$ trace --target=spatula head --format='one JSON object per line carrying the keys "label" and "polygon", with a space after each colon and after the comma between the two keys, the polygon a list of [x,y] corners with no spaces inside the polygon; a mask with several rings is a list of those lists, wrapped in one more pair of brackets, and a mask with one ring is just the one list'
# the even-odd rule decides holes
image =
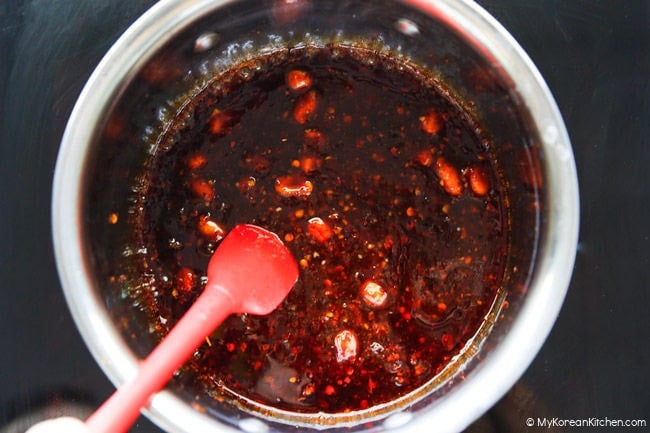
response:
{"label": "spatula head", "polygon": [[217,288],[230,294],[239,313],[247,313],[261,315],[269,314],[284,300],[298,279],[298,267],[291,253],[277,235],[258,226],[245,224],[234,227],[223,240],[210,260],[208,267],[208,282],[206,290]]}

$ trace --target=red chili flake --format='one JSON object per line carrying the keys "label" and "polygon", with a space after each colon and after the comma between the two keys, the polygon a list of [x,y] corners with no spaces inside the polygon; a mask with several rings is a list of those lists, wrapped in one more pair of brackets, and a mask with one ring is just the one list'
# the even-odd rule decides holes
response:
{"label": "red chili flake", "polygon": [[380,307],[384,305],[388,296],[387,291],[379,284],[372,280],[368,280],[363,283],[361,288],[361,292],[363,300],[371,307]]}
{"label": "red chili flake", "polygon": [[196,178],[191,181],[191,188],[194,194],[199,197],[207,201],[210,201],[214,199],[215,195],[212,185],[209,181],[201,178]]}
{"label": "red chili flake", "polygon": [[441,337],[441,342],[444,348],[448,351],[452,350],[453,349],[455,345],[454,338],[451,334],[444,333]]}
{"label": "red chili flake", "polygon": [[210,132],[215,135],[218,135],[226,132],[226,128],[229,126],[232,119],[229,114],[219,109],[214,109],[211,116],[209,123]]}
{"label": "red chili flake", "polygon": [[476,165],[472,165],[467,170],[467,176],[469,183],[470,188],[475,195],[479,196],[483,196],[487,194],[489,190],[490,186],[489,181],[485,173],[482,168]]}
{"label": "red chili flake", "polygon": [[235,349],[235,344],[231,342],[230,342],[226,344],[226,348],[228,352],[233,352]]}
{"label": "red chili flake", "polygon": [[198,169],[204,167],[207,163],[208,162],[206,157],[202,154],[198,153],[193,155],[188,159],[187,164],[188,168],[192,170]]}
{"label": "red chili flake", "polygon": [[195,273],[189,268],[185,267],[181,267],[177,272],[176,277],[176,285],[179,290],[183,292],[188,292],[192,290],[194,286],[196,278]]}
{"label": "red chili flake", "polygon": [[459,196],[462,194],[463,188],[460,176],[456,168],[443,157],[439,157],[436,161],[435,168],[436,173],[440,179],[441,185],[448,194],[455,196]]}
{"label": "red chili flake", "polygon": [[433,149],[424,149],[418,153],[414,159],[414,162],[419,165],[425,167],[429,167],[433,165],[434,161],[434,154]]}
{"label": "red chili flake", "polygon": [[400,306],[398,309],[398,311],[405,320],[411,320],[412,317],[410,311],[404,306]]}
{"label": "red chili flake", "polygon": [[336,389],[331,385],[327,385],[324,390],[324,394],[330,396],[334,395],[336,393]]}
{"label": "red chili flake", "polygon": [[250,191],[256,186],[257,182],[257,181],[254,177],[250,176],[246,176],[237,181],[235,186],[236,186],[241,193],[246,193]]}
{"label": "red chili flake", "polygon": [[302,70],[297,69],[291,71],[287,73],[286,78],[286,82],[289,88],[294,91],[299,91],[307,89],[311,87],[312,83],[312,79],[311,75],[307,72]]}
{"label": "red chili flake", "polygon": [[438,133],[442,127],[443,123],[441,118],[439,114],[433,109],[432,109],[419,118],[421,128],[426,134],[433,135]]}
{"label": "red chili flake", "polygon": [[299,165],[304,174],[308,174],[312,173],[316,171],[320,168],[322,164],[322,160],[316,157],[306,156],[299,161]]}
{"label": "red chili flake", "polygon": [[275,187],[276,192],[283,197],[308,197],[313,191],[313,185],[311,181],[307,180],[300,176],[294,176],[288,175],[276,178]]}
{"label": "red chili flake", "polygon": [[311,395],[315,392],[316,388],[314,383],[312,382],[310,382],[303,387],[302,391],[302,395],[306,397]]}
{"label": "red chili flake", "polygon": [[310,219],[309,218],[307,228],[308,232],[312,238],[321,243],[327,242],[332,236],[333,232],[329,225],[319,217],[314,217]]}
{"label": "red chili flake", "polygon": [[324,134],[320,130],[312,128],[309,128],[304,131],[304,142],[306,146],[319,150],[326,144],[326,138]]}
{"label": "red chili flake", "polygon": [[225,233],[224,229],[215,221],[208,216],[202,216],[199,220],[197,227],[200,233],[205,237],[213,241],[219,241],[224,237]]}
{"label": "red chili flake", "polygon": [[399,361],[400,360],[400,356],[398,352],[394,351],[392,351],[385,357],[386,361],[391,362]]}
{"label": "red chili flake", "polygon": [[373,381],[372,378],[368,378],[368,382],[367,387],[369,395],[370,394],[372,394],[374,390],[378,387],[378,382]]}
{"label": "red chili flake", "polygon": [[334,340],[335,346],[337,350],[337,361],[341,362],[352,359],[357,355],[358,344],[356,336],[352,331],[347,330],[343,330],[336,335]]}
{"label": "red chili flake", "polygon": [[317,107],[318,101],[316,92],[312,90],[306,93],[299,98],[296,102],[293,112],[294,119],[300,124],[304,124],[314,116]]}

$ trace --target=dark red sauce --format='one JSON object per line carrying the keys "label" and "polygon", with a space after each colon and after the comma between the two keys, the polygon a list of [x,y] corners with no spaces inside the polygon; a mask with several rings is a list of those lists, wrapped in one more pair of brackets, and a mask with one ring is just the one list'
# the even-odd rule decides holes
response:
{"label": "dark red sauce", "polygon": [[239,223],[255,223],[280,235],[301,267],[299,281],[283,304],[268,317],[232,316],[205,342],[185,368],[214,396],[225,390],[268,405],[301,412],[341,412],[364,409],[390,401],[422,386],[438,374],[476,333],[493,302],[503,278],[509,238],[505,190],[481,127],[433,78],[409,63],[365,50],[336,46],[275,52],[237,66],[218,78],[183,109],[167,132],[147,170],[144,191],[136,209],[136,242],[147,250],[138,270],[148,283],[133,295],[150,317],[155,331],[162,337],[203,289],[207,262],[226,232]]}

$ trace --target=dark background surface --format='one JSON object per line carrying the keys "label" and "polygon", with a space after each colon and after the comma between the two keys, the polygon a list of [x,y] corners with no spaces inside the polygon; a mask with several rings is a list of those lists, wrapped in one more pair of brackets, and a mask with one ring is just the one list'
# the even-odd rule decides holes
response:
{"label": "dark background surface", "polygon": [[[512,391],[470,429],[474,431],[536,431],[525,426],[527,417],[650,419],[650,311],[650,186],[650,1],[550,0],[484,0],[479,2],[511,32],[537,65],[556,98],[573,142],[581,189],[581,222],[580,243],[573,279],[561,314],[541,352]],[[84,346],[65,304],[55,267],[51,243],[50,211],[51,183],[59,142],[70,110],[93,68],[118,36],[152,1],[74,1],[0,0],[0,310],[0,432],[11,431],[8,424],[44,408],[50,414],[96,406],[114,390]],[[143,417],[132,432],[137,433],[161,432]]]}

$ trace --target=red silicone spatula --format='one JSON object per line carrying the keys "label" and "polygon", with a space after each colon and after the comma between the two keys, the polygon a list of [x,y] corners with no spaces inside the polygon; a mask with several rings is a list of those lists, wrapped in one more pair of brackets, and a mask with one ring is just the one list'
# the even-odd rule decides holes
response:
{"label": "red silicone spatula", "polygon": [[210,260],[208,267],[208,282],[204,291],[167,336],[141,364],[135,378],[120,387],[85,423],[92,433],[119,433],[127,431],[140,414],[140,409],[147,406],[150,396],[164,387],[173,374],[192,354],[212,331],[216,329],[230,313],[270,314],[288,294],[298,278],[298,270],[295,260],[282,242],[275,234],[253,225],[238,225],[223,240]]}

